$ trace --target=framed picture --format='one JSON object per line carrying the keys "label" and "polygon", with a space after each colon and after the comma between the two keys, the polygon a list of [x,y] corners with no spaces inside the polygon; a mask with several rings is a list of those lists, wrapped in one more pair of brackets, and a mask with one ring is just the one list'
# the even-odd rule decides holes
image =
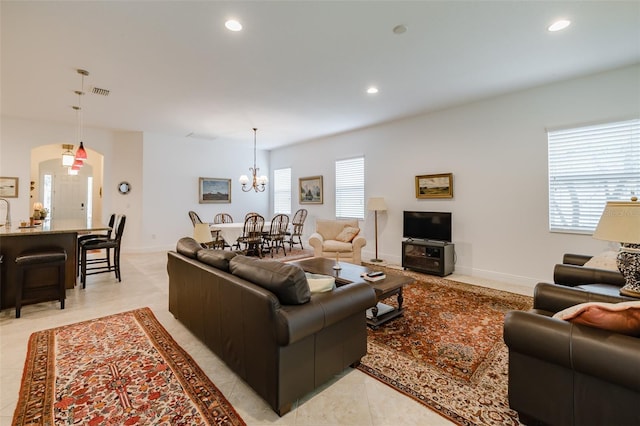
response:
{"label": "framed picture", "polygon": [[231,179],[209,178],[200,177],[199,180],[199,204],[208,203],[231,203]]}
{"label": "framed picture", "polygon": [[0,197],[7,198],[18,198],[18,192],[19,184],[18,186],[19,178],[17,177],[0,177]]}
{"label": "framed picture", "polygon": [[416,198],[420,199],[439,198],[453,198],[453,177],[452,173],[447,173],[445,174],[422,175],[415,177],[415,186]]}
{"label": "framed picture", "polygon": [[323,204],[323,176],[313,176],[309,177],[299,178],[299,204]]}

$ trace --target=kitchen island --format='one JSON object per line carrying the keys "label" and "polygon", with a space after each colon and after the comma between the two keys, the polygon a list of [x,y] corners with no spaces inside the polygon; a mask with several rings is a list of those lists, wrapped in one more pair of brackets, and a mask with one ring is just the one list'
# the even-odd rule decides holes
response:
{"label": "kitchen island", "polygon": [[65,288],[70,289],[74,288],[76,281],[76,270],[78,261],[77,252],[77,239],[78,235],[108,230],[110,228],[98,222],[63,220],[45,220],[40,225],[21,227],[17,224],[12,227],[0,226],[0,253],[4,257],[1,265],[0,290],[0,308],[4,309],[15,306],[16,284],[16,272],[15,258],[24,251],[52,248],[63,248],[67,254],[67,258],[65,270]]}

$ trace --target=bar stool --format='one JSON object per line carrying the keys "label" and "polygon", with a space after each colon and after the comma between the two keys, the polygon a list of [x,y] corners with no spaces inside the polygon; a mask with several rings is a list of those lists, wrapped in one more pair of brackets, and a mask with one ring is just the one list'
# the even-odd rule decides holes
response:
{"label": "bar stool", "polygon": [[[65,284],[65,273],[67,254],[65,250],[60,248],[45,249],[26,251],[19,254],[15,260],[17,266],[16,301],[15,305],[16,313],[16,318],[20,318],[20,314],[23,301],[36,302],[52,300],[59,300],[61,305],[61,309],[64,309],[66,293]],[[37,271],[37,269],[57,268],[58,272],[56,276],[45,271]],[[28,276],[34,277],[30,280],[31,286],[26,286]]]}

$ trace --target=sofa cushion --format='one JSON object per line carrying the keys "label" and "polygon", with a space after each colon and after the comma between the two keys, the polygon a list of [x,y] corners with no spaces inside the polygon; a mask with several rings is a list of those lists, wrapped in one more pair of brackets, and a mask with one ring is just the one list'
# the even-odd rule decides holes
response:
{"label": "sofa cushion", "polygon": [[351,242],[360,231],[360,229],[355,227],[347,226],[345,226],[343,230],[336,236],[335,240],[348,243]]}
{"label": "sofa cushion", "polygon": [[239,255],[230,260],[229,266],[232,274],[258,285],[274,293],[282,305],[294,305],[307,303],[310,299],[310,289],[304,271],[299,267],[277,261],[269,260],[263,260],[245,256]]}
{"label": "sofa cushion", "polygon": [[619,333],[629,335],[636,336],[640,336],[640,301],[630,301],[628,302],[613,303],[599,302],[588,302],[575,305],[556,313],[553,317],[569,321],[573,323],[581,324]]}
{"label": "sofa cushion", "polygon": [[201,262],[217,268],[226,272],[229,272],[229,263],[231,259],[235,257],[238,253],[229,251],[213,249],[203,249],[197,252],[197,259]]}
{"label": "sofa cushion", "polygon": [[176,251],[181,254],[190,258],[195,259],[197,258],[197,253],[204,248],[191,237],[185,237],[178,240],[176,247]]}
{"label": "sofa cushion", "polygon": [[327,275],[314,274],[310,273],[305,273],[307,280],[311,293],[320,293],[329,291],[335,288],[335,277]]}
{"label": "sofa cushion", "polygon": [[617,264],[617,251],[606,251],[594,256],[586,262],[583,266],[592,268],[619,271]]}

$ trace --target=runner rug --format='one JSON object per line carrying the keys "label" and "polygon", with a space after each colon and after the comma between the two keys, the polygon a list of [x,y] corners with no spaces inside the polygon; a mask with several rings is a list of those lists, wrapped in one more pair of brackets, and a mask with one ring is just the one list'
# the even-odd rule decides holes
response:
{"label": "runner rug", "polygon": [[13,425],[42,425],[65,424],[102,425],[246,425],[235,410],[189,355],[179,346],[157,320],[148,307],[97,319],[37,332],[30,337],[18,404],[13,419]]}
{"label": "runner rug", "polygon": [[[508,370],[508,353],[502,337],[503,322],[506,311],[530,309],[533,298],[515,294],[461,283],[411,272],[402,271],[418,280],[404,288],[404,315],[385,324],[376,330],[368,330],[368,354],[363,358],[359,369],[412,398],[460,425],[519,425],[517,413],[509,408],[507,398]],[[395,298],[389,298],[384,303],[392,304]]]}

